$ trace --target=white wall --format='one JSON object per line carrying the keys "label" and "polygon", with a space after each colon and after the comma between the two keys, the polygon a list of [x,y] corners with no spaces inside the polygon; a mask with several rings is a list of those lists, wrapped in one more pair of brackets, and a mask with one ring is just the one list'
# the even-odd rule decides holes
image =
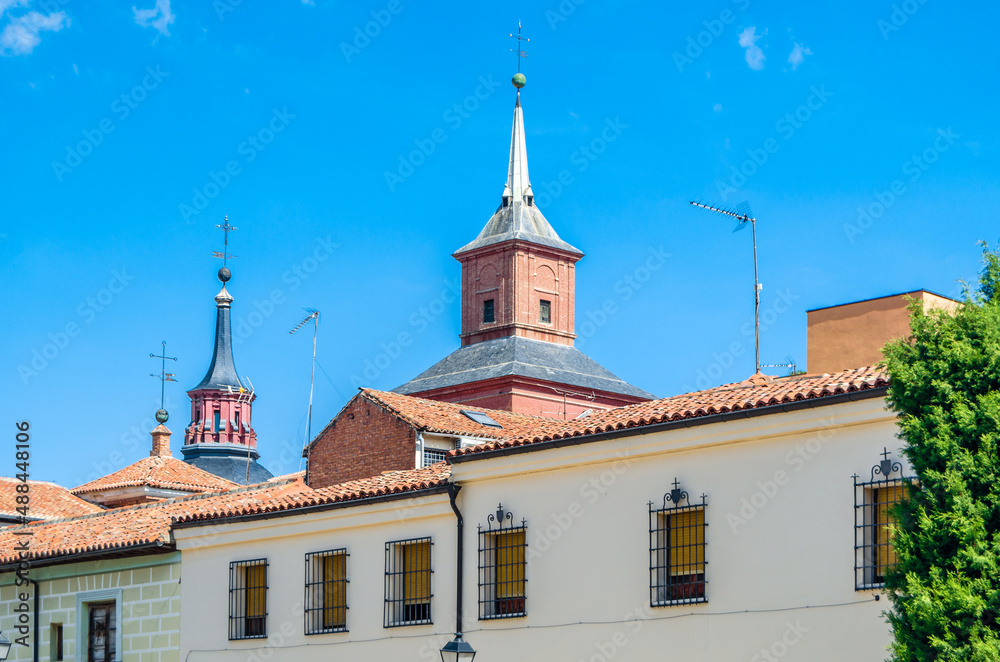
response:
{"label": "white wall", "polygon": [[[890,631],[880,615],[889,603],[854,589],[854,472],[867,479],[883,447],[898,448],[895,424],[880,398],[857,402],[457,464],[453,476],[463,487],[459,500],[466,522],[465,638],[479,651],[477,662],[509,660],[748,660],[884,660]],[[205,547],[195,548],[201,529],[178,530],[183,565],[181,658],[191,660],[408,660],[433,659],[454,628],[454,518],[445,495],[214,528]],[[660,502],[676,476],[694,500],[707,493],[707,604],[649,608],[648,501]],[[527,617],[500,621],[477,621],[477,528],[500,503],[528,523]],[[433,535],[433,626],[382,628],[384,544],[387,540]],[[294,605],[302,600],[304,553],[342,546],[350,548],[349,633],[304,636],[302,618]],[[288,632],[272,639],[273,650],[260,641],[227,642],[228,562],[262,556],[270,558],[269,633]]]}

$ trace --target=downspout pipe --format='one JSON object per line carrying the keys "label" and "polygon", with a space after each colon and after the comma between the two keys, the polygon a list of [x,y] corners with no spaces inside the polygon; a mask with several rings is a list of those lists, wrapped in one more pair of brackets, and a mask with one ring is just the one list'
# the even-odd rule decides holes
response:
{"label": "downspout pipe", "polygon": [[449,487],[449,495],[451,507],[455,514],[457,519],[457,552],[456,575],[457,579],[456,598],[456,636],[460,638],[462,634],[463,614],[463,571],[464,549],[463,543],[464,533],[464,522],[462,514],[457,505],[456,499],[458,494],[461,489],[459,485],[452,483]]}
{"label": "downspout pipe", "polygon": [[33,662],[39,662],[40,656],[40,642],[39,638],[40,626],[39,620],[40,614],[40,589],[38,581],[29,577],[23,577],[33,584],[33,589],[34,614],[33,621]]}

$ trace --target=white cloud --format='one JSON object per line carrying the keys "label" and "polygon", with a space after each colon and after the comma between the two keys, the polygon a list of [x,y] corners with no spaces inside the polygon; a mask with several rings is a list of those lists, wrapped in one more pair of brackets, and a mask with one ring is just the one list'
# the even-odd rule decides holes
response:
{"label": "white cloud", "polygon": [[24,6],[28,4],[29,0],[0,0],[0,17],[1,19],[6,10],[10,9],[12,7],[20,6]]}
{"label": "white cloud", "polygon": [[761,48],[756,45],[756,42],[766,34],[757,35],[755,27],[751,26],[743,31],[739,36],[739,45],[746,49],[745,59],[750,68],[758,71],[763,69],[766,57]]}
{"label": "white cloud", "polygon": [[150,9],[139,9],[133,5],[134,18],[137,25],[144,27],[152,27],[162,34],[168,36],[170,35],[168,26],[175,22],[175,16],[171,11],[170,0],[156,0],[155,6]]}
{"label": "white cloud", "polygon": [[812,51],[807,47],[803,47],[800,43],[795,43],[788,59],[789,64],[791,64],[793,71],[803,62],[806,55],[813,55]]}
{"label": "white cloud", "polygon": [[0,34],[0,52],[4,55],[19,55],[31,53],[41,40],[39,34],[44,31],[58,31],[71,24],[64,12],[55,12],[47,15],[36,11],[31,11],[24,15],[10,19]]}

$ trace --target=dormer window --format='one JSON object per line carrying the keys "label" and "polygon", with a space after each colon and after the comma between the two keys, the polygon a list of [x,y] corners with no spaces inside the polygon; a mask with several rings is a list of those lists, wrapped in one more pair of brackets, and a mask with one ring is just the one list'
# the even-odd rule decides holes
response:
{"label": "dormer window", "polygon": [[483,302],[483,323],[491,323],[495,322],[494,299],[488,299]]}
{"label": "dormer window", "polygon": [[527,196],[526,199],[527,206],[533,206],[533,196]]}

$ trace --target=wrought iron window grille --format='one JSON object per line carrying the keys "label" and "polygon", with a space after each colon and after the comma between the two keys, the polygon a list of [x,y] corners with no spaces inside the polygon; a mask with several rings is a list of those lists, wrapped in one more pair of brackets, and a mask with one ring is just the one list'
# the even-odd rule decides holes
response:
{"label": "wrought iron window grille", "polygon": [[266,622],[267,571],[268,564],[266,559],[230,562],[229,630],[229,640],[260,638],[266,638],[267,634]]}
{"label": "wrought iron window grille", "polygon": [[893,512],[895,506],[908,497],[908,485],[915,481],[914,477],[904,475],[902,465],[899,461],[891,459],[889,451],[884,447],[881,460],[871,468],[870,480],[862,482],[860,476],[854,474],[855,552],[855,590],[868,590],[884,588],[886,571],[894,565],[896,557],[891,538],[895,519]]}
{"label": "wrought iron window grille", "polygon": [[432,448],[424,448],[422,466],[426,467],[436,463],[445,461],[448,450]]}
{"label": "wrought iron window grille", "polygon": [[347,590],[349,582],[347,571],[347,560],[349,556],[345,548],[309,553],[305,555],[305,568],[304,631],[306,635],[330,633],[347,631],[347,612],[349,608],[347,600]]}
{"label": "wrought iron window grille", "polygon": [[707,495],[702,493],[700,503],[691,504],[687,491],[682,489],[676,477],[672,489],[664,495],[662,505],[649,501],[650,604],[654,607],[707,602],[706,582],[706,527],[705,514],[707,503]]}
{"label": "wrought iron window grille", "polygon": [[515,524],[512,513],[499,504],[494,514],[488,515],[486,527],[478,525],[479,576],[478,580],[479,596],[479,620],[486,620],[522,617],[526,615],[526,583],[527,549],[526,520],[522,519],[520,524]]}
{"label": "wrought iron window grille", "polygon": [[387,542],[385,548],[384,628],[415,625],[432,623],[431,604],[433,595],[431,591],[431,579],[432,575],[431,554],[433,543],[430,537],[411,539]]}

